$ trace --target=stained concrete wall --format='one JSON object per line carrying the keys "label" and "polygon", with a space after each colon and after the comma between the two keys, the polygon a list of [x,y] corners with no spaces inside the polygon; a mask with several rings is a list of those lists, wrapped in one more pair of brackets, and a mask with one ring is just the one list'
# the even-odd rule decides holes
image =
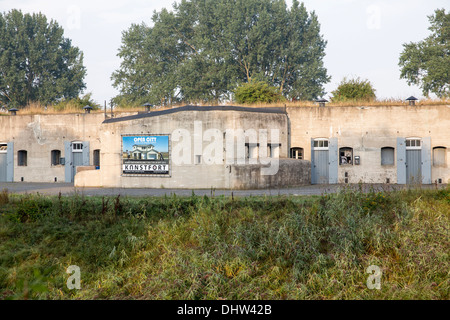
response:
{"label": "stained concrete wall", "polygon": [[433,183],[440,177],[444,183],[450,183],[450,105],[433,105],[431,106],[396,106],[342,107],[287,107],[289,119],[291,147],[299,147],[304,148],[304,159],[311,160],[311,139],[336,137],[338,141],[338,147],[353,147],[353,156],[360,156],[361,162],[360,166],[352,165],[339,165],[338,172],[338,182],[343,183],[347,171],[349,183],[357,183],[361,181],[367,183],[385,183],[388,177],[393,184],[397,181],[397,157],[395,149],[395,158],[393,166],[381,166],[381,147],[392,147],[396,149],[396,137],[431,137],[431,148],[438,146],[446,146],[446,164],[441,167],[432,167],[431,179]]}
{"label": "stained concrete wall", "polygon": [[[220,164],[194,164],[195,148],[194,134],[200,125],[203,134],[210,129],[217,129],[223,134],[228,129],[242,129],[245,133],[252,129],[259,133],[259,129],[268,130],[269,142],[273,142],[271,138],[271,130],[276,129],[279,133],[279,141],[281,145],[279,149],[279,157],[284,158],[288,157],[287,126],[287,118],[285,113],[267,113],[228,111],[184,111],[156,116],[150,114],[146,117],[125,119],[117,122],[103,123],[100,132],[100,138],[102,142],[101,155],[101,168],[92,174],[88,171],[78,173],[75,178],[75,186],[97,186],[131,188],[136,187],[161,188],[232,188],[241,179],[230,172],[230,166],[226,162],[227,150],[224,144],[224,156]],[[190,133],[190,140],[185,142],[191,144],[190,164],[177,164],[172,161],[170,171],[170,176],[128,176],[122,174],[122,135],[150,135],[155,134],[172,135],[175,131],[186,130]],[[203,141],[199,149],[204,150],[211,142]],[[261,180],[263,186],[267,186],[267,180]],[[252,187],[258,187],[257,183]]]}
{"label": "stained concrete wall", "polygon": [[[65,180],[64,166],[51,166],[51,150],[61,150],[61,157],[65,157],[64,141],[90,141],[90,165],[93,164],[93,150],[100,149],[101,170],[80,171],[76,176],[77,186],[161,187],[196,188],[200,187],[243,188],[247,186],[267,186],[268,181],[277,185],[284,179],[275,178],[254,180],[255,167],[241,168],[221,164],[215,165],[172,165],[170,178],[156,177],[126,177],[121,175],[121,134],[172,134],[175,129],[186,129],[193,133],[195,121],[201,121],[203,132],[210,128],[216,128],[222,131],[239,128],[246,130],[279,128],[281,145],[280,150],[280,166],[284,158],[288,157],[290,147],[300,147],[304,149],[304,160],[311,160],[311,138],[337,138],[339,147],[353,147],[353,156],[361,156],[361,165],[340,165],[338,169],[338,182],[343,183],[347,171],[349,183],[367,182],[384,183],[388,177],[393,184],[397,182],[397,150],[395,150],[394,166],[381,166],[381,147],[397,147],[396,142],[398,137],[431,137],[431,152],[434,147],[446,147],[445,165],[431,167],[431,182],[442,179],[444,183],[450,182],[450,106],[444,105],[427,106],[317,107],[286,107],[287,115],[282,113],[265,113],[234,111],[198,111],[180,112],[152,117],[143,116],[139,119],[107,123],[102,124],[104,120],[104,114],[76,114],[0,116],[0,143],[14,142],[14,181],[19,182],[23,176],[25,182],[53,182],[56,176],[58,183]],[[18,150],[28,150],[28,163],[26,167],[17,166],[17,154]],[[303,175],[294,180],[303,184]],[[234,176],[243,177],[236,180]],[[250,174],[250,182],[246,181]],[[210,143],[204,142],[203,147]]]}
{"label": "stained concrete wall", "polygon": [[230,187],[233,189],[256,189],[260,188],[264,189],[294,187],[294,186],[309,185],[311,181],[311,166],[309,161],[293,159],[279,159],[279,172],[275,175],[265,175],[261,174],[262,165],[232,165],[230,175]]}
{"label": "stained concrete wall", "polygon": [[[105,118],[103,114],[50,114],[48,115],[30,115],[0,116],[0,143],[5,142],[14,142],[14,182],[21,181],[21,177],[26,182],[54,182],[55,178],[60,182],[64,182],[65,178],[65,169],[63,165],[51,166],[51,150],[61,150],[61,157],[65,157],[64,141],[90,141],[91,159],[93,150],[101,148],[99,133],[100,125]],[[18,166],[18,150],[27,150],[27,166]]]}

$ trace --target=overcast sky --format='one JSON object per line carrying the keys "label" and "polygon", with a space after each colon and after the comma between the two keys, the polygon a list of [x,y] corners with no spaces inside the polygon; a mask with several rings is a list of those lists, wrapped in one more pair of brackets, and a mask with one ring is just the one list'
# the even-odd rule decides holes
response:
{"label": "overcast sky", "polygon": [[[381,1],[359,0],[304,0],[307,11],[315,11],[321,25],[321,33],[328,42],[324,64],[332,78],[326,86],[326,99],[344,77],[359,77],[371,81],[379,99],[404,99],[412,95],[423,98],[419,87],[408,86],[405,80],[400,80],[398,61],[404,43],[420,41],[429,35],[429,22],[427,16],[432,15],[435,9],[444,8],[448,11],[450,6],[449,0],[389,0]],[[73,44],[84,52],[84,62],[87,72],[85,93],[92,92],[94,100],[101,104],[118,94],[117,90],[112,87],[110,77],[112,72],[120,67],[120,60],[117,55],[121,42],[122,31],[128,29],[132,23],[144,22],[151,26],[151,17],[154,10],[159,11],[163,8],[172,9],[173,0],[48,0],[0,0],[0,12],[6,12],[16,8],[26,13],[41,12],[49,19],[55,19],[65,30],[64,36],[70,38]],[[292,1],[288,0],[286,4],[291,5]]]}

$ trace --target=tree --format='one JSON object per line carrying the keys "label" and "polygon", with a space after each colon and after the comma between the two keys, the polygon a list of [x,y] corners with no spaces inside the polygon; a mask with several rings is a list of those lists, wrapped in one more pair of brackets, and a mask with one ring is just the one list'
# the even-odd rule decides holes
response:
{"label": "tree", "polygon": [[421,87],[424,95],[428,97],[430,92],[435,94],[440,98],[450,98],[450,13],[445,13],[445,9],[437,9],[434,15],[428,17],[431,25],[428,29],[433,33],[430,36],[417,43],[409,43],[403,45],[404,49],[400,56],[399,63],[401,70],[400,78],[406,79],[409,85],[413,84]]}
{"label": "tree", "polygon": [[375,91],[376,91],[368,80],[361,80],[358,76],[358,78],[349,80],[345,77],[338,86],[336,90],[332,92],[333,96],[331,100],[333,102],[358,101],[371,101],[376,98]]}
{"label": "tree", "polygon": [[179,3],[175,3],[172,13],[164,9],[160,12],[155,12],[152,18],[153,28],[144,24],[134,25],[123,33],[122,44],[118,54],[122,59],[121,67],[112,74],[113,85],[120,90],[120,99],[128,98],[131,103],[137,100],[148,101],[155,104],[168,104],[179,101],[195,101],[216,102],[230,99],[235,88],[244,83],[254,81],[263,81],[279,89],[281,94],[288,98],[313,99],[324,94],[323,85],[330,80],[323,65],[324,50],[326,43],[320,34],[320,26],[314,12],[309,15],[304,6],[295,0],[290,10],[282,0],[183,0]]}
{"label": "tree", "polygon": [[22,107],[33,101],[38,101],[43,104],[53,103],[62,99],[76,98],[85,87],[83,80],[87,71],[82,63],[84,54],[76,47],[72,46],[71,40],[63,37],[63,29],[54,21],[47,22],[46,17],[40,13],[31,15],[25,14],[18,10],[12,10],[7,13],[0,13],[0,102],[12,106]]}

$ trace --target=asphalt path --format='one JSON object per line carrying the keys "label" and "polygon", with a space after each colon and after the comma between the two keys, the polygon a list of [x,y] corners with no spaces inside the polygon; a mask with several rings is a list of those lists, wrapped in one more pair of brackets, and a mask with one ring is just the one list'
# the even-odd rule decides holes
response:
{"label": "asphalt path", "polygon": [[296,196],[303,195],[319,195],[339,192],[341,189],[348,188],[368,192],[373,190],[378,191],[390,191],[411,188],[434,189],[447,187],[443,184],[437,185],[430,185],[412,186],[389,184],[344,184],[322,185],[309,185],[291,188],[269,189],[245,190],[211,189],[172,189],[130,188],[78,188],[74,187],[73,183],[41,183],[15,182],[13,183],[0,183],[0,191],[6,189],[9,193],[22,194],[30,194],[57,195],[71,195],[76,194],[88,196],[115,196],[119,195],[124,196],[138,197],[155,196],[170,196],[174,194],[178,196],[190,196],[193,194],[200,196],[222,196],[239,196],[243,197],[254,196],[267,196],[290,195]]}

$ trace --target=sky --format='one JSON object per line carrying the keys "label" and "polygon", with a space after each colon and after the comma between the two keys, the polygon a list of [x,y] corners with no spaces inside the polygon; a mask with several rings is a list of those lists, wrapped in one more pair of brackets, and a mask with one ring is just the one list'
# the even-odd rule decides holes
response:
{"label": "sky", "polygon": [[[168,152],[169,139],[168,136],[124,136],[123,139],[123,145],[122,147],[124,152],[133,150],[133,145],[137,144],[140,145],[146,145],[150,144],[154,146],[154,149],[160,152]],[[144,139],[151,138],[156,138],[156,141],[152,140],[148,140],[148,142],[147,142],[140,140],[135,140],[135,138],[141,138],[139,139],[146,138]]]}
{"label": "sky", "polygon": [[[400,78],[399,57],[405,43],[421,41],[430,34],[428,16],[432,15],[436,9],[445,8],[447,12],[450,8],[449,0],[388,0],[382,1],[360,0],[303,0],[307,11],[316,13],[321,26],[321,33],[328,43],[325,52],[324,65],[331,77],[331,81],[325,85],[325,98],[329,98],[344,77],[365,79],[369,80],[375,89],[378,99],[404,99],[412,95],[420,99],[424,98],[420,88],[416,86],[408,86],[406,80]],[[20,9],[24,13],[42,12],[49,19],[55,19],[64,29],[64,36],[71,39],[73,44],[84,52],[84,64],[87,69],[86,83],[87,87],[84,93],[92,93],[92,98],[101,106],[119,93],[112,85],[111,74],[120,67],[120,59],[117,54],[121,44],[122,32],[126,30],[133,24],[145,23],[152,26],[151,17],[154,11],[160,11],[163,7],[171,11],[174,0],[23,0],[0,0],[0,12],[7,12],[13,9]],[[293,0],[287,0],[287,5],[291,6]]]}

